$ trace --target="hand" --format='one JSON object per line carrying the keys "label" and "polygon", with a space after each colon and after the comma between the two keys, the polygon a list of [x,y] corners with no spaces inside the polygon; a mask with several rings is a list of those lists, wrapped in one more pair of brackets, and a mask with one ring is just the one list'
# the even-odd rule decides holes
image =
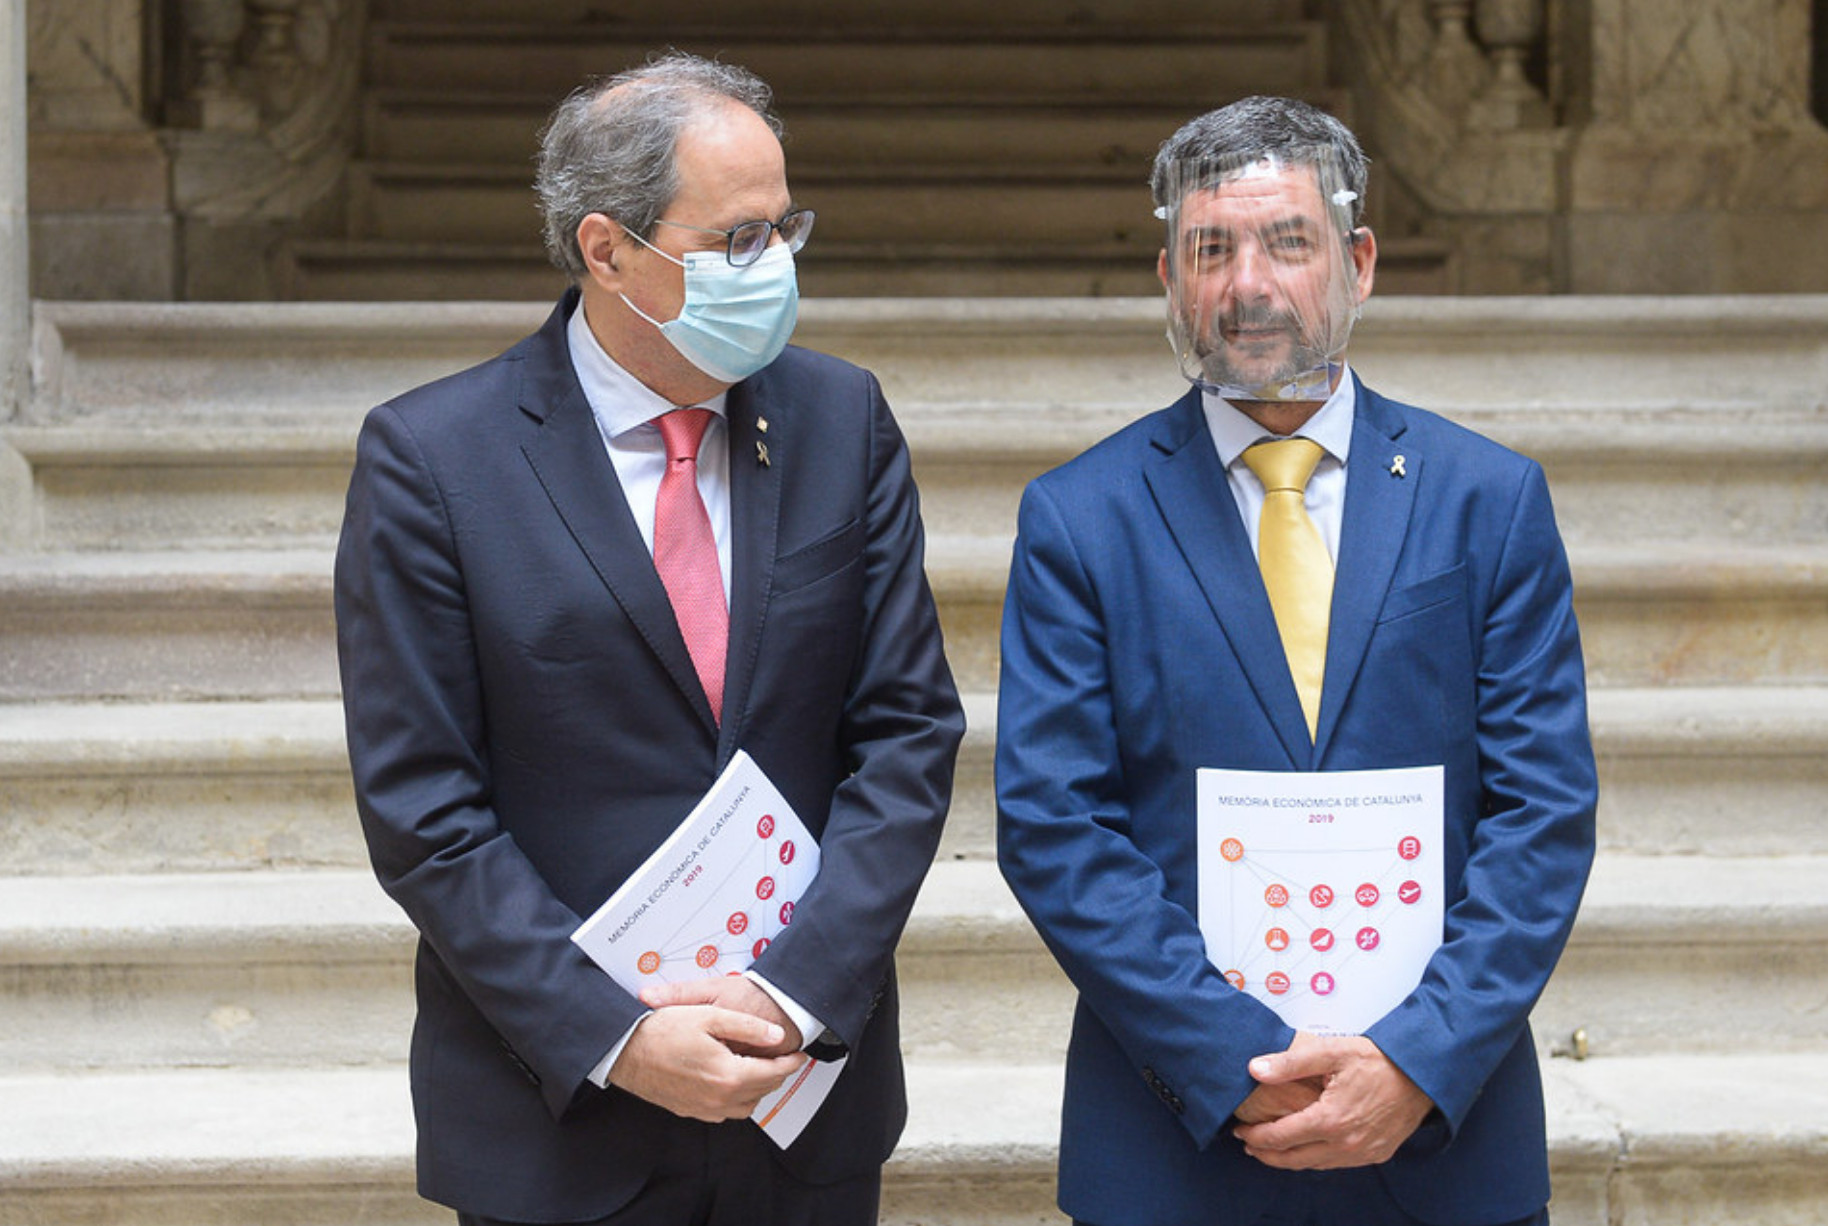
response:
{"label": "hand", "polygon": [[1265,1123],[1245,1121],[1233,1131],[1251,1156],[1277,1169],[1333,1169],[1371,1165],[1387,1161],[1422,1122],[1434,1105],[1427,1095],[1366,1037],[1326,1038],[1299,1032],[1287,1051],[1255,1058],[1249,1070],[1263,1087],[1286,1087],[1319,1078],[1322,1088],[1315,1102],[1302,1109]]}
{"label": "hand", "polygon": [[804,1037],[771,996],[748,977],[739,975],[711,977],[690,981],[652,985],[641,991],[642,1002],[655,1010],[684,1005],[708,1005],[752,1016],[779,1028],[782,1037],[778,1043],[763,1045],[731,1043],[731,1050],[743,1055],[780,1056],[799,1051],[804,1044]]}
{"label": "hand", "polygon": [[778,1047],[782,1041],[781,1027],[748,1014],[706,1005],[682,1005],[657,1010],[640,1021],[609,1072],[609,1083],[683,1117],[711,1122],[749,1117],[759,1100],[785,1082],[806,1060],[803,1054],[761,1057],[738,1055],[737,1046],[759,1049]]}

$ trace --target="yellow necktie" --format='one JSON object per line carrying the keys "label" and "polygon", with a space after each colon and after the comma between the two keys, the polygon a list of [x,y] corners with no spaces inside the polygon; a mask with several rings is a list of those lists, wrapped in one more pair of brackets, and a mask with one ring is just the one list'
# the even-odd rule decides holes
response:
{"label": "yellow necktie", "polygon": [[1310,735],[1315,738],[1324,672],[1334,568],[1324,542],[1305,507],[1305,487],[1324,451],[1317,443],[1303,437],[1257,443],[1244,451],[1243,460],[1265,487],[1265,496],[1259,523],[1258,556],[1261,570]]}

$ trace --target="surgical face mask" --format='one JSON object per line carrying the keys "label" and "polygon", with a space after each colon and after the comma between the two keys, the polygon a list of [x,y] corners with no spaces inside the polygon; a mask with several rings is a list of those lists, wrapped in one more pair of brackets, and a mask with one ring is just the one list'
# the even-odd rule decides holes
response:
{"label": "surgical face mask", "polygon": [[1267,157],[1251,160],[1192,160],[1170,167],[1166,182],[1171,206],[1159,212],[1169,224],[1167,246],[1169,338],[1187,379],[1228,399],[1323,401],[1336,378],[1359,306],[1350,232],[1354,194],[1341,186],[1343,175],[1325,157],[1308,164]]}
{"label": "surgical face mask", "polygon": [[629,231],[630,235],[657,254],[684,269],[685,301],[677,318],[665,322],[654,319],[623,294],[622,301],[641,318],[654,325],[681,355],[709,377],[725,383],[735,383],[766,367],[782,353],[797,322],[798,291],[794,256],[787,243],[777,242],[752,263],[740,268],[731,265],[723,250],[690,252],[681,261]]}

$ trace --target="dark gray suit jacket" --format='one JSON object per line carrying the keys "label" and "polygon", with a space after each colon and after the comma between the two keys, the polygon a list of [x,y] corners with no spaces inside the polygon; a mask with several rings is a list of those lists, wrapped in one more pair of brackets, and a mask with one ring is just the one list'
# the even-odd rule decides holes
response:
{"label": "dark gray suit jacket", "polygon": [[422,1193],[471,1213],[526,1222],[603,1217],[634,1195],[661,1155],[695,1127],[619,1090],[591,1087],[586,1076],[643,1009],[572,945],[568,936],[666,836],[740,747],[768,773],[822,844],[822,874],[755,969],[831,1026],[853,1059],[819,1116],[780,1160],[796,1175],[817,1183],[867,1173],[892,1151],[905,1115],[891,955],[938,842],[963,723],[923,566],[923,537],[905,445],[871,374],[796,348],[729,393],[733,603],[722,728],[715,723],[570,361],[565,334],[573,290],[538,332],[496,359],[375,408],[363,428],[336,565],[336,611],[349,744],[360,811],[377,876],[421,931],[412,1071]]}

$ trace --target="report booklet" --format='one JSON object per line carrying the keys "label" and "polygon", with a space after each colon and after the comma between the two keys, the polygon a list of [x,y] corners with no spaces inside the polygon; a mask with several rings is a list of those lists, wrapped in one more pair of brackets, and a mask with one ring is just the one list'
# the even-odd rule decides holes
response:
{"label": "report booklet", "polygon": [[1438,766],[1385,770],[1305,773],[1202,769],[1197,772],[1199,922],[1211,961],[1235,987],[1261,1000],[1293,1028],[1323,1035],[1360,1035],[1413,991],[1443,937],[1443,770]]}
{"label": "report booklet", "polygon": [[[713,786],[670,836],[614,894],[574,932],[571,940],[632,995],[653,984],[743,972],[793,920],[794,908],[819,871],[819,848],[786,800],[746,753],[738,751]],[[791,1145],[829,1093],[846,1061],[808,1061],[791,1079],[759,1103],[752,1117],[781,1148]]]}

